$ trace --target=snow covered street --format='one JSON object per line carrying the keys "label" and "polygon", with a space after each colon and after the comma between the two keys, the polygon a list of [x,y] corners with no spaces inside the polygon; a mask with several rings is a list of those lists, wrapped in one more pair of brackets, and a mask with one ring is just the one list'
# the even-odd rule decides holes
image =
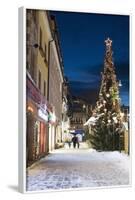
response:
{"label": "snow covered street", "polygon": [[129,171],[130,165],[129,167],[130,162],[129,158],[126,154],[117,152],[97,152],[92,149],[88,149],[84,143],[80,143],[80,149],[75,149],[66,147],[62,149],[55,150],[47,156],[39,161],[37,164],[29,168],[27,172],[27,190],[29,191],[52,190],[61,189],[82,188],[103,186],[107,186],[128,185],[129,183]]}

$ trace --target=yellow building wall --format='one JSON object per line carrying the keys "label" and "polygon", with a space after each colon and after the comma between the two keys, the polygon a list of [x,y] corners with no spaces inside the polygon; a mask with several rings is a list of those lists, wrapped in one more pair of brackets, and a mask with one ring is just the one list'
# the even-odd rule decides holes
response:
{"label": "yellow building wall", "polygon": [[124,139],[125,137],[124,141],[125,151],[125,153],[128,153],[129,144],[128,137],[128,131],[125,131],[124,135],[125,133],[125,135]]}
{"label": "yellow building wall", "polygon": [[48,43],[50,39],[49,37],[48,30],[46,30],[50,28],[48,22],[47,16],[45,12],[46,11],[37,11],[39,12],[38,17],[38,23],[39,21],[38,28],[38,43],[40,46],[40,28],[42,31],[42,47],[44,52],[45,46],[46,43],[46,58],[47,62],[44,61],[45,59],[44,55],[43,57],[39,46],[39,48],[38,48],[37,65],[37,86],[39,85],[38,81],[40,80],[38,79],[39,73],[39,69],[41,73],[41,93],[44,94],[44,80],[46,83],[46,93],[45,97],[47,98],[48,79]]}

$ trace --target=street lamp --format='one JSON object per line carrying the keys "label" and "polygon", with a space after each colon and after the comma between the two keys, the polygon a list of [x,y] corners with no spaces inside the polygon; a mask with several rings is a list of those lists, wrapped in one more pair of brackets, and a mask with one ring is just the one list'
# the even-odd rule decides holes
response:
{"label": "street lamp", "polygon": [[115,123],[116,125],[118,121],[116,116],[115,116],[111,119],[113,119],[112,123],[113,127],[113,150],[115,150],[115,133],[114,129],[115,127]]}
{"label": "street lamp", "polygon": [[83,109],[85,112],[86,107],[84,103],[83,105]]}
{"label": "street lamp", "polygon": [[118,86],[121,87],[122,85],[121,80],[119,80]]}

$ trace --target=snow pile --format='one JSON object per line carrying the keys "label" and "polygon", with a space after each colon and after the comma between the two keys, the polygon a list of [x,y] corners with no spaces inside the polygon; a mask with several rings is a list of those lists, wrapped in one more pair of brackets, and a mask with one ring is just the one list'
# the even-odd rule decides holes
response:
{"label": "snow pile", "polygon": [[88,150],[90,153],[95,152],[96,152],[96,150],[92,148],[91,148]]}

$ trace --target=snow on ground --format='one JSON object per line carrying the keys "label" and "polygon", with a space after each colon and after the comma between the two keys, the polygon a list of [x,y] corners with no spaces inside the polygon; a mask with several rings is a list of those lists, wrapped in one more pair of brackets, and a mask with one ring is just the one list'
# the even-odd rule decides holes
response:
{"label": "snow on ground", "polygon": [[27,172],[27,190],[30,191],[50,190],[63,189],[82,188],[93,187],[106,186],[110,186],[129,185],[129,173],[130,165],[129,167],[130,159],[126,154],[117,152],[118,151],[110,152],[98,152],[93,149],[88,149],[84,143],[81,142],[80,149],[73,149],[73,146],[69,149],[67,145],[62,149],[55,150],[49,154],[49,155],[42,159],[35,165],[29,168]]}

